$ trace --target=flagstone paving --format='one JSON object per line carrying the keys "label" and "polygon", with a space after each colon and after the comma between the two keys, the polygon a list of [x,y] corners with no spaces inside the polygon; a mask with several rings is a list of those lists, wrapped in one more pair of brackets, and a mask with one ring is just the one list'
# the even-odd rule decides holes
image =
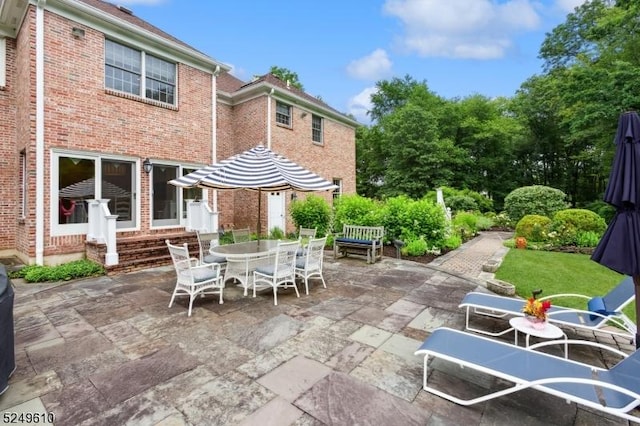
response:
{"label": "flagstone paving", "polygon": [[[190,318],[185,298],[167,308],[174,283],[173,268],[158,268],[112,277],[102,277],[53,285],[28,285],[17,281],[14,307],[17,367],[7,392],[0,397],[0,412],[54,412],[57,425],[322,425],[512,425],[572,425],[595,424],[624,425],[628,422],[530,390],[464,408],[422,390],[422,359],[413,353],[435,327],[464,328],[464,313],[457,306],[467,291],[484,290],[482,263],[505,255],[501,234],[487,233],[429,265],[388,258],[369,266],[359,258],[334,259],[327,251],[325,269],[326,289],[312,279],[309,294],[297,298],[292,290],[280,291],[276,307],[269,291],[246,297],[238,287],[229,284],[224,293],[225,304],[219,305],[215,297],[197,298]],[[429,380],[460,395],[473,395],[505,385],[492,377],[438,361]],[[571,357],[607,367],[618,361],[607,355],[582,350]],[[630,352],[631,346],[608,336],[568,332],[569,337],[596,338]],[[482,325],[490,329],[502,324],[485,318]]]}

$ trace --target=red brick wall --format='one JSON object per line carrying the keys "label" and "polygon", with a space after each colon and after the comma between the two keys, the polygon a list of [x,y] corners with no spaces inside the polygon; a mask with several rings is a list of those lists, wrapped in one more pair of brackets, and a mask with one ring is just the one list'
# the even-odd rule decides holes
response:
{"label": "red brick wall", "polygon": [[[211,162],[212,127],[211,122],[211,75],[182,64],[178,65],[177,107],[167,107],[130,96],[121,95],[104,89],[104,35],[94,30],[46,11],[45,16],[45,200],[45,257],[84,251],[84,235],[51,237],[49,206],[51,149],[65,149],[126,156],[142,159],[148,157],[156,164],[164,161],[207,164]],[[35,252],[35,6],[30,6],[17,39],[7,41],[7,87],[0,94],[0,125],[14,130],[0,134],[0,167],[9,172],[0,176],[0,194],[6,202],[0,208],[0,250],[15,249],[34,260]],[[272,149],[328,179],[342,178],[346,194],[355,192],[355,138],[353,129],[325,117],[324,124],[324,145],[318,146],[311,142],[311,113],[302,119],[298,106],[292,109],[293,129],[288,129],[275,125],[275,99],[272,99]],[[267,94],[233,106],[219,103],[217,109],[217,160],[223,159],[261,143],[267,145]],[[257,192],[239,191],[218,191],[220,225],[239,227],[250,226],[254,231],[257,220]],[[138,199],[141,204],[140,231],[124,233],[118,235],[174,232],[170,230],[149,230],[149,177],[138,170],[142,182]],[[19,152],[24,149],[27,156],[28,204],[25,220],[18,218],[18,200]],[[261,221],[267,227],[267,196],[263,195]],[[73,26],[85,29],[84,37],[74,38],[71,34]],[[331,193],[320,193],[330,201]]]}
{"label": "red brick wall", "polygon": [[[8,198],[15,207],[10,213],[10,217],[2,218],[3,224],[8,223],[10,227],[9,232],[13,232],[15,236],[15,244],[6,248],[16,250],[26,262],[30,256],[35,256],[35,116],[35,11],[35,7],[30,7],[20,30],[15,40],[7,40],[8,46],[12,45],[14,62],[13,67],[7,69],[8,91],[12,94],[15,110],[13,139],[11,141],[11,155],[14,160],[11,174],[15,190]],[[19,217],[19,199],[17,190],[19,183],[19,154],[21,150],[25,150],[27,165],[26,179],[27,195],[26,210],[24,220]]]}
{"label": "red brick wall", "polygon": [[[211,75],[182,64],[178,65],[177,107],[167,107],[130,96],[119,95],[104,89],[104,34],[51,13],[45,12],[45,210],[45,256],[84,251],[84,235],[52,237],[49,219],[51,149],[65,149],[122,155],[143,159],[147,157],[157,163],[161,161],[210,163],[212,138],[211,115]],[[35,106],[35,48],[32,43],[35,36],[35,14],[32,6],[18,40],[17,75],[29,75],[18,91],[18,148],[26,144],[31,171],[35,165]],[[149,177],[138,170],[142,189],[137,199],[141,202],[140,233],[149,232]],[[35,256],[33,244],[35,238],[34,215],[30,214],[23,228],[29,236],[29,256]],[[34,209],[35,173],[30,179],[30,211]],[[71,35],[72,27],[81,27],[86,31],[83,38],[75,38]],[[17,243],[20,251],[24,249],[24,244]]]}
{"label": "red brick wall", "polygon": [[[292,128],[276,124],[274,117],[272,121],[272,150],[283,155],[302,166],[330,181],[341,178],[343,186],[343,193],[355,193],[355,129],[318,114],[323,118],[323,144],[313,143],[311,126],[312,120],[312,113],[293,105],[292,110]],[[294,232],[295,228],[288,213],[290,198],[286,196],[287,232]],[[331,191],[313,193],[326,199],[331,205],[333,197]],[[304,199],[309,193],[297,193],[298,199]],[[273,111],[275,111],[275,100],[273,100]],[[308,112],[303,118],[303,112]]]}
{"label": "red brick wall", "polygon": [[18,157],[15,144],[16,130],[15,85],[15,40],[6,38],[6,85],[0,89],[0,171],[0,198],[2,202],[0,206],[0,250],[14,248],[16,241],[17,213],[19,209],[18,201],[17,168]]}
{"label": "red brick wall", "polygon": [[[324,127],[323,132],[324,141],[322,145],[314,144],[311,139],[311,113],[301,117],[303,110],[294,105],[292,109],[292,128],[277,125],[275,121],[276,98],[271,98],[271,149],[331,181],[335,178],[343,179],[343,193],[355,193],[355,130],[328,118],[324,117],[323,123]],[[267,94],[232,107],[225,105],[218,105],[218,159],[222,159],[250,148],[260,143],[267,145]],[[245,191],[219,191],[220,223],[226,227],[242,228],[248,226],[255,231],[257,220],[257,193]],[[262,226],[265,231],[268,222],[267,195],[263,193],[261,215]],[[332,195],[330,191],[316,193],[324,198],[332,204]],[[289,191],[285,195],[286,205],[284,211],[288,212],[290,196]],[[295,228],[289,219],[286,232],[294,232]],[[298,193],[298,197],[304,200],[305,193]]]}

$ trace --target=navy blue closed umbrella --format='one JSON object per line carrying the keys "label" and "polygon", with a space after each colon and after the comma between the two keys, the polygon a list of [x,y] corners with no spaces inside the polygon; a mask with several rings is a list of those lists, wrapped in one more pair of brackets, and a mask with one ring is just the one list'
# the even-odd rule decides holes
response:
{"label": "navy blue closed umbrella", "polygon": [[[603,200],[616,208],[616,213],[591,257],[591,259],[615,271],[627,275],[632,276],[635,284],[636,304],[636,323],[640,317],[640,143],[640,116],[635,112],[626,112],[621,115],[615,139],[616,149],[613,164]],[[640,347],[640,336],[636,328],[636,347]]]}

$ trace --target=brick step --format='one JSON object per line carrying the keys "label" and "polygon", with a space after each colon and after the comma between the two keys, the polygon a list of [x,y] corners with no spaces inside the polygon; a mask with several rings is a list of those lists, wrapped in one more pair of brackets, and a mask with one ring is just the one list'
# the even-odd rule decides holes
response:
{"label": "brick step", "polygon": [[[166,246],[165,240],[169,239],[172,244],[180,244],[187,243],[192,256],[197,257],[199,249],[197,238],[194,233],[185,233],[175,234],[162,234],[150,236],[132,237],[119,238],[116,244],[119,261],[118,265],[105,266],[108,275],[113,275],[160,266],[171,265],[172,263],[170,255]],[[105,261],[106,246],[103,244],[89,243],[86,244],[87,250],[87,257],[95,261],[104,265]]]}
{"label": "brick step", "polygon": [[106,266],[107,275],[114,275],[136,271],[155,267],[171,265],[172,261],[170,255],[168,254],[162,256],[149,256],[141,258],[122,261],[120,259],[118,265]]}

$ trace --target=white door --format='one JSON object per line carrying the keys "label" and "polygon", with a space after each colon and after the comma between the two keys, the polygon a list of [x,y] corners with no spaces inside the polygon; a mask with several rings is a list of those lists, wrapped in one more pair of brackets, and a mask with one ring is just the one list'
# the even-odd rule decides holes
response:
{"label": "white door", "polygon": [[284,233],[285,231],[285,198],[284,200],[285,192],[283,191],[269,193],[268,200],[268,230],[270,234],[271,230],[277,227]]}

